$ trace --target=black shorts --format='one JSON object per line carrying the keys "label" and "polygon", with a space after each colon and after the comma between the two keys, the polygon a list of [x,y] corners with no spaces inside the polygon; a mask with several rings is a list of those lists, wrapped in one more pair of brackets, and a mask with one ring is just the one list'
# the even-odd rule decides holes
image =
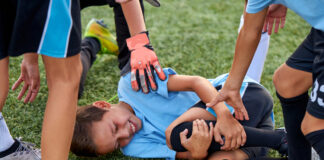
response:
{"label": "black shorts", "polygon": [[80,52],[81,40],[80,6],[79,0],[78,0],[5,0],[0,2],[0,59],[10,56],[17,56],[29,52],[36,52],[40,54],[50,56],[50,57],[61,58],[72,56],[77,54]]}
{"label": "black shorts", "polygon": [[[273,113],[273,100],[271,96],[267,90],[259,84],[249,82],[247,87],[242,97],[243,103],[245,106],[250,118],[248,121],[240,121],[241,124],[245,126],[253,127],[263,129],[273,130],[274,126]],[[266,156],[269,149],[270,148],[262,147],[246,147],[244,148],[240,148],[241,150],[247,154],[249,158],[253,158],[257,157]],[[201,101],[199,101],[199,102],[192,106],[193,107],[197,107],[201,108],[206,109],[206,104]],[[217,86],[216,89],[219,90],[221,89],[221,86]]]}
{"label": "black shorts", "polygon": [[324,119],[324,61],[324,33],[323,31],[312,28],[309,34],[303,42],[285,63],[292,68],[312,73],[313,83],[312,91],[309,102],[307,108],[308,113],[320,119]]}

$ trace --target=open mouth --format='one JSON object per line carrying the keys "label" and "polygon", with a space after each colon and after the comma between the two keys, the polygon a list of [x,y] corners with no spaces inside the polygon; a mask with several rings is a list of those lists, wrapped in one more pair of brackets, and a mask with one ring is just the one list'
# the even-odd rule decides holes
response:
{"label": "open mouth", "polygon": [[136,125],[131,121],[129,121],[130,125],[130,127],[132,131],[133,135],[136,131]]}

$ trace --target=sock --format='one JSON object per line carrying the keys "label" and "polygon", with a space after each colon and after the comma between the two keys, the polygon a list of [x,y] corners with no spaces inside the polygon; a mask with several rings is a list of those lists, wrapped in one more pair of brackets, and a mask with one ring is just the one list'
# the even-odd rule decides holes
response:
{"label": "sock", "polygon": [[0,152],[2,152],[8,149],[14,142],[14,140],[11,135],[8,128],[3,116],[2,115],[1,111],[0,114]]}
{"label": "sock", "polygon": [[305,136],[308,141],[316,151],[319,155],[321,159],[324,159],[324,130],[317,130],[319,131],[312,132],[308,134]]}
{"label": "sock", "polygon": [[301,127],[301,123],[305,114],[308,101],[309,97],[307,92],[305,92],[305,93],[296,97],[291,98],[287,98],[281,97],[277,92],[277,97],[278,97],[282,106],[285,127],[287,132],[288,146],[289,154],[288,152],[289,159],[298,160],[307,160],[311,159],[311,147],[309,143],[308,143],[300,129]]}
{"label": "sock", "polygon": [[[242,147],[269,147],[275,149],[279,149],[282,142],[281,141],[284,135],[280,132],[276,132],[273,130],[260,129],[246,126],[244,126],[244,129],[246,133],[247,137],[245,145]],[[187,137],[189,138],[191,136],[192,132],[192,122],[185,122],[176,126],[172,131],[171,135],[170,140],[173,150],[180,152],[183,152],[187,150],[181,145],[180,137],[180,133],[185,129],[188,129],[189,133],[188,131]],[[221,145],[218,143],[213,139],[210,146],[208,150],[209,153],[212,153],[216,151],[220,151]],[[205,120],[208,125],[211,121],[215,125],[216,121],[213,121]]]}
{"label": "sock", "polygon": [[2,158],[16,151],[20,145],[20,144],[16,139],[13,144],[6,150],[2,152],[0,152],[0,158]]}

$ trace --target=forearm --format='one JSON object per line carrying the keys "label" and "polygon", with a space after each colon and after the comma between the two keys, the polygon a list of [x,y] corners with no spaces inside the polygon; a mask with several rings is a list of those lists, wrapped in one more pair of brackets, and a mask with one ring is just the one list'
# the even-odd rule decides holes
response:
{"label": "forearm", "polygon": [[141,32],[146,31],[146,28],[142,11],[139,0],[130,0],[129,2],[123,3],[121,5],[125,18],[127,22],[128,26],[131,36],[133,36]]}
{"label": "forearm", "polygon": [[242,29],[238,37],[236,45],[235,53],[232,66],[230,71],[229,76],[226,82],[228,82],[225,84],[231,84],[230,88],[232,89],[236,89],[238,90],[241,86],[242,82],[251,62],[258,44],[259,40],[260,40],[261,32],[258,33],[254,32],[249,32],[245,31]]}
{"label": "forearm", "polygon": [[242,82],[251,62],[259,42],[261,35],[265,17],[267,12],[267,8],[255,14],[251,14],[245,13],[244,20],[244,24],[238,36],[236,44],[235,53],[232,65],[229,76],[224,86],[224,88],[234,90],[238,90],[241,86]]}
{"label": "forearm", "polygon": [[38,54],[32,53],[27,53],[23,55],[23,59],[24,63],[31,64],[38,64]]}
{"label": "forearm", "polygon": [[[197,94],[204,103],[209,103],[213,98],[217,96],[218,93],[214,86],[210,83],[207,79],[200,77],[200,79],[195,81],[195,82],[192,86],[193,91]],[[233,118],[230,112],[224,103],[225,102],[221,102],[212,107],[215,112],[218,116],[218,117],[222,117]]]}

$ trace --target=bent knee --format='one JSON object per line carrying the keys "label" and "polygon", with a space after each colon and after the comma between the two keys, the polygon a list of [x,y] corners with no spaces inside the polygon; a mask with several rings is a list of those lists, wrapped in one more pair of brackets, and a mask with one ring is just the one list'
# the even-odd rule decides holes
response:
{"label": "bent knee", "polygon": [[311,87],[312,83],[312,74],[308,72],[303,71],[291,68],[285,64],[284,64],[278,68],[275,72],[273,76],[273,83],[276,89],[276,90],[282,97],[287,98],[295,97],[304,93]]}

